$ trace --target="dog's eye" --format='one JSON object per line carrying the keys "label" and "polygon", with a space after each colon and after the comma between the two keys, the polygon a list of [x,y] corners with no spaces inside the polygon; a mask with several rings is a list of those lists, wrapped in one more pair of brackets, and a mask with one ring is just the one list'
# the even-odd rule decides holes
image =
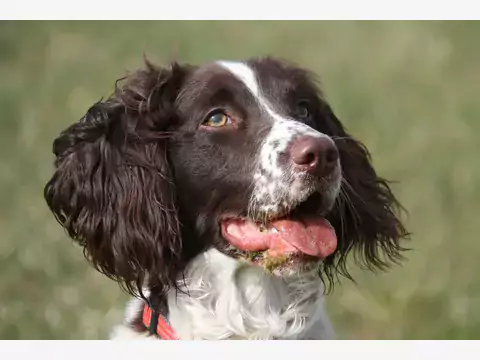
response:
{"label": "dog's eye", "polygon": [[222,127],[228,125],[232,123],[231,119],[229,116],[222,112],[216,112],[208,117],[204,122],[203,125],[211,127]]}
{"label": "dog's eye", "polygon": [[303,120],[308,118],[310,115],[307,102],[303,101],[302,101],[298,103],[296,111],[296,115],[299,119]]}

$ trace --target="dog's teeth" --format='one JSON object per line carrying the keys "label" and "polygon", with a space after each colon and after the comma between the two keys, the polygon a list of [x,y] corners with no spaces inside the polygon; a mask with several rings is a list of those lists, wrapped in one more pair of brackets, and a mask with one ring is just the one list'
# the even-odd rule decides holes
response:
{"label": "dog's teeth", "polygon": [[275,234],[279,233],[279,231],[274,227],[272,227],[271,232]]}

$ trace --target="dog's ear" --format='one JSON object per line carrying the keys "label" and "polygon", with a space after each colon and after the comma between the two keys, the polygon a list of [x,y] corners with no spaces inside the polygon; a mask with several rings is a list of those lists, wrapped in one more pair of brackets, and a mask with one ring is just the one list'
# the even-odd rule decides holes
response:
{"label": "dog's ear", "polygon": [[146,69],[137,72],[117,82],[115,94],[108,100],[93,105],[82,119],[62,132],[54,142],[53,151],[56,157],[54,175],[46,185],[44,191],[45,198],[51,210],[70,236],[84,247],[84,254],[99,271],[116,280],[130,293],[136,295],[140,294],[143,286],[168,286],[172,284],[182,260],[182,245],[175,199],[175,188],[167,156],[168,130],[175,120],[174,100],[189,69],[175,64],[168,68],[158,68],[147,62]]}
{"label": "dog's ear", "polygon": [[388,181],[378,176],[372,165],[370,155],[367,149],[361,142],[349,135],[333,112],[330,106],[326,104],[323,114],[330,132],[339,150],[343,178],[339,196],[328,218],[336,230],[338,241],[338,247],[336,252],[326,261],[327,267],[334,268],[345,275],[349,276],[346,266],[346,256],[351,250],[355,250],[355,260],[361,265],[365,266],[370,270],[386,268],[390,262],[398,262],[402,257],[401,253],[404,249],[400,242],[404,238],[409,236],[399,216],[403,209],[391,190]]}

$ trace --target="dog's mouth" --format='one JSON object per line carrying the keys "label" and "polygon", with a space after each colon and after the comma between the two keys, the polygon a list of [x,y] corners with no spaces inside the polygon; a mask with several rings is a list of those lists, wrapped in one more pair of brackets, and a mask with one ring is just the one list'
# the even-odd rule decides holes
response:
{"label": "dog's mouth", "polygon": [[255,264],[260,265],[270,270],[287,265],[322,260],[333,253],[337,246],[337,239],[334,229],[325,217],[308,209],[314,199],[310,199],[301,204],[288,214],[278,218],[274,218],[264,223],[241,217],[226,217],[220,221],[222,234],[225,239],[237,250],[237,255]]}

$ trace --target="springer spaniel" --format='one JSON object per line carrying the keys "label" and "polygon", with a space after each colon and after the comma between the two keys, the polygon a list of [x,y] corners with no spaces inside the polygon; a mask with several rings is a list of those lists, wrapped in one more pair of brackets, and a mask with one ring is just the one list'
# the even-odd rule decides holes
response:
{"label": "springer spaniel", "polygon": [[45,198],[50,208],[69,235],[83,247],[85,255],[96,269],[118,282],[134,297],[128,306],[124,323],[113,330],[112,338],[187,339],[329,339],[335,336],[324,307],[324,295],[339,273],[349,277],[345,262],[348,253],[353,249],[369,268],[382,268],[401,259],[401,239],[408,235],[398,215],[401,208],[385,180],[377,176],[365,146],[348,134],[316,86],[313,74],[292,64],[272,58],[258,58],[243,62],[220,61],[198,66],[174,64],[166,69],[146,62],[146,67],[118,81],[112,97],[93,105],[82,119],[62,132],[53,145],[56,171],[45,187]]}

